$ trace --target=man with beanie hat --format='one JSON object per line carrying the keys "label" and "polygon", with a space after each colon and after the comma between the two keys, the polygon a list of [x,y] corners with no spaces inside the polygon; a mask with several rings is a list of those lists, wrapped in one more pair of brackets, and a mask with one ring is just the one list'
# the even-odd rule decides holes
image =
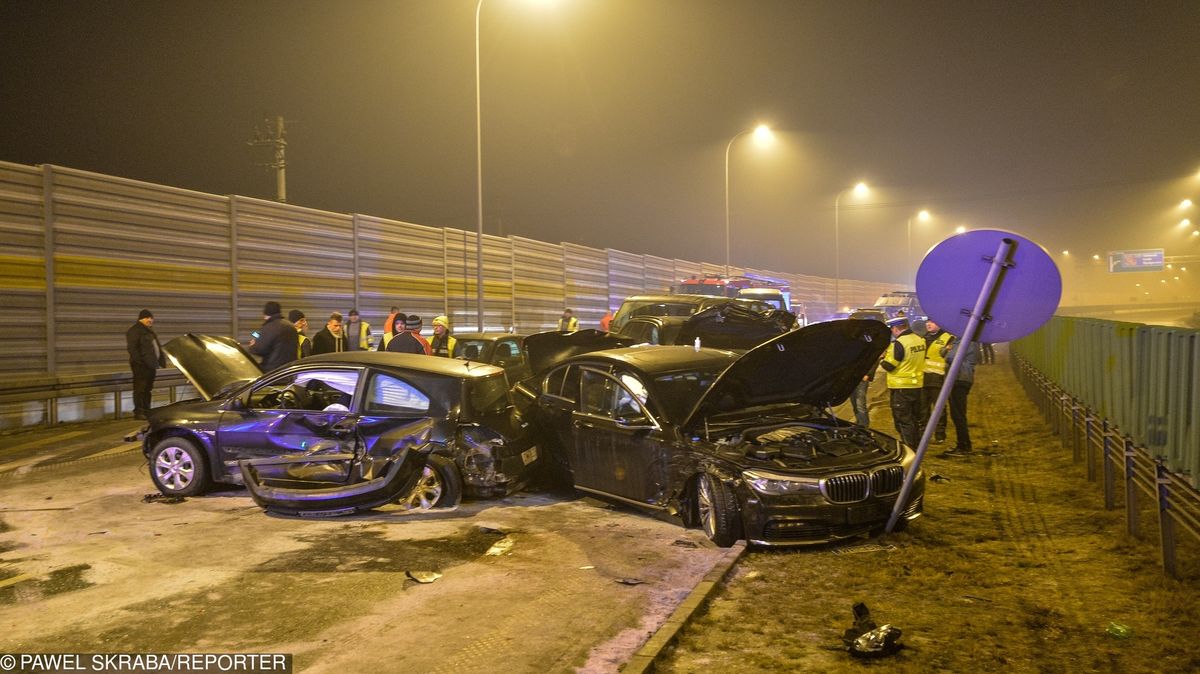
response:
{"label": "man with beanie hat", "polygon": [[312,355],[312,341],[306,336],[305,331],[307,327],[307,320],[305,314],[298,309],[294,309],[289,312],[288,321],[292,323],[298,334],[298,343],[297,358],[303,358]]}
{"label": "man with beanie hat", "polygon": [[126,331],[127,349],[129,354],[133,383],[134,416],[138,419],[145,419],[150,409],[152,391],[158,367],[165,367],[165,359],[155,332],[151,328],[154,321],[153,313],[144,308],[138,315],[138,320]]}
{"label": "man with beanie hat", "polygon": [[265,302],[263,311],[264,321],[255,338],[250,341],[249,348],[250,352],[262,358],[261,367],[264,372],[269,372],[294,360],[299,350],[299,336],[294,326],[282,317],[280,303],[273,301]]}
{"label": "man with beanie hat", "polygon": [[343,330],[346,337],[346,350],[350,351],[359,350],[370,350],[373,342],[370,324],[360,319],[360,315],[357,309],[351,309],[348,314],[348,320],[343,325]]}
{"label": "man with beanie hat", "polygon": [[[431,349],[427,341],[418,334],[422,326],[422,319],[416,315],[408,315],[403,323],[404,330],[397,332],[389,342],[386,350],[395,353],[410,353],[424,355],[431,355]],[[400,326],[398,317],[395,325]]]}
{"label": "man with beanie hat", "polygon": [[432,322],[434,334],[430,344],[433,355],[452,358],[457,340],[450,334],[450,326],[448,318],[443,315],[434,318]]}

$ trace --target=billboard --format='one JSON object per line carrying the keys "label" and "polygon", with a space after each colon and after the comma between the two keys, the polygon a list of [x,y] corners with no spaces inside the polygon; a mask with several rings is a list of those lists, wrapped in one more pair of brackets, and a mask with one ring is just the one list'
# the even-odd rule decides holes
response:
{"label": "billboard", "polygon": [[1160,272],[1164,270],[1164,249],[1144,249],[1140,250],[1114,251],[1108,252],[1108,264],[1110,272]]}

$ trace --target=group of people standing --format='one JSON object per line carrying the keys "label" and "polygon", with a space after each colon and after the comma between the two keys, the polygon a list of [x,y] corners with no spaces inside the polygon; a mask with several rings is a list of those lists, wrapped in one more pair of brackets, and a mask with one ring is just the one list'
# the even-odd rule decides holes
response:
{"label": "group of people standing", "polygon": [[[959,339],[944,330],[933,320],[926,321],[926,332],[923,337],[913,332],[907,317],[899,316],[886,321],[894,337],[878,365],[886,372],[890,406],[896,430],[903,442],[916,449],[932,415],[932,408],[942,388],[950,365],[957,359],[963,359],[949,395],[949,416],[955,427],[956,443],[947,453],[966,454],[973,451],[967,420],[967,399],[973,384],[975,368],[981,361],[980,343],[973,342],[964,347]],[[868,387],[874,376],[873,370],[855,390],[851,400],[858,424],[869,425],[866,396]],[[939,444],[946,442],[946,415],[941,415],[934,430],[932,441]]]}
{"label": "group of people standing", "polygon": [[272,325],[277,322],[283,325],[291,325],[296,336],[294,355],[283,362],[318,354],[373,350],[449,357],[453,355],[456,340],[450,333],[450,323],[446,315],[433,318],[433,337],[428,339],[422,335],[423,319],[418,315],[401,313],[398,307],[392,307],[385,321],[381,338],[377,341],[369,323],[362,320],[357,310],[353,309],[348,313],[348,320],[344,321],[341,313],[333,312],[322,330],[309,339],[306,333],[308,324],[304,313],[296,308],[290,312],[287,320],[283,322],[278,302],[268,302],[264,308],[264,322],[250,346],[251,352],[262,357],[264,370],[271,369],[267,367],[268,360],[282,359],[288,339],[276,343],[276,333],[283,333]]}

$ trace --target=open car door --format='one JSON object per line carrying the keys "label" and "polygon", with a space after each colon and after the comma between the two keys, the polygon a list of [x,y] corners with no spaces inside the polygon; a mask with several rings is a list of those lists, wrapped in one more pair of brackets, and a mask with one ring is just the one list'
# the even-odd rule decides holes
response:
{"label": "open car door", "polygon": [[[306,453],[239,461],[244,482],[255,502],[269,512],[306,517],[330,517],[351,514],[379,507],[410,493],[420,477],[433,447],[430,443],[434,420],[423,419],[385,432],[369,451],[361,438],[356,438],[354,453],[341,452],[335,443],[317,443]],[[347,429],[351,433],[357,434],[357,429]]]}

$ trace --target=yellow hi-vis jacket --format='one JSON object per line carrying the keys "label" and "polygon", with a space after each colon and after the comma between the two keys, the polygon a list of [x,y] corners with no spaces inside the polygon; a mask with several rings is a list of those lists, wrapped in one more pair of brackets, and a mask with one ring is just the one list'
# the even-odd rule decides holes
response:
{"label": "yellow hi-vis jacket", "polygon": [[370,350],[372,347],[372,337],[370,333],[370,324],[360,319],[359,322],[359,348],[362,350]]}
{"label": "yellow hi-vis jacket", "polygon": [[914,389],[923,387],[923,376],[926,357],[926,344],[923,338],[907,330],[897,337],[887,350],[882,365],[887,373],[887,388],[892,389]]}
{"label": "yellow hi-vis jacket", "polygon": [[927,350],[925,356],[924,372],[941,375],[945,375],[947,368],[947,364],[943,353],[945,349],[954,337],[942,329],[935,339],[927,343]]}

